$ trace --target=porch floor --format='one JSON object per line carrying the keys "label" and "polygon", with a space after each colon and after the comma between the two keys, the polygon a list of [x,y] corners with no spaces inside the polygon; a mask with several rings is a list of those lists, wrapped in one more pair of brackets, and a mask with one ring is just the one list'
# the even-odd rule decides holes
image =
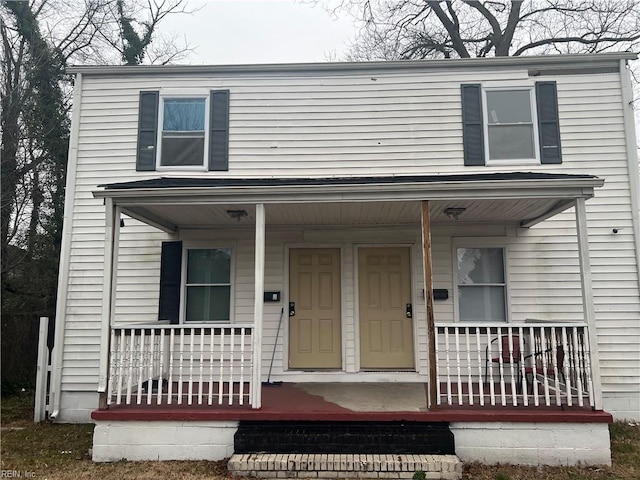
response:
{"label": "porch floor", "polygon": [[93,420],[129,420],[228,421],[251,420],[276,421],[381,421],[464,422],[570,422],[583,423],[612,421],[612,415],[603,411],[594,411],[589,407],[570,406],[534,407],[532,398],[529,405],[508,406],[492,405],[487,402],[481,407],[476,400],[471,406],[466,395],[463,399],[463,404],[449,405],[439,405],[427,411],[427,391],[424,383],[276,383],[262,385],[262,408],[252,410],[250,405],[207,404],[207,397],[203,394],[202,405],[194,402],[190,405],[185,402],[157,405],[157,397],[155,393],[151,396],[151,404],[146,404],[146,394],[141,405],[123,403],[92,412]]}

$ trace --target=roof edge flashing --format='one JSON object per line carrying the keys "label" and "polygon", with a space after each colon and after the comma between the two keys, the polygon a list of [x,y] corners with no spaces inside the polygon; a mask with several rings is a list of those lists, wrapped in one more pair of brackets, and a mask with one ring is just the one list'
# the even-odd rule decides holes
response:
{"label": "roof edge flashing", "polygon": [[209,65],[148,65],[128,66],[118,65],[94,66],[90,65],[84,66],[74,65],[67,68],[67,72],[73,74],[80,73],[92,75],[123,75],[127,76],[157,74],[282,74],[313,72],[337,73],[398,70],[481,68],[540,67],[558,65],[562,66],[573,65],[586,68],[596,65],[610,64],[617,67],[619,60],[635,60],[639,56],[633,52],[608,52],[610,53],[505,57],[492,57],[453,59],[406,60],[388,61],[352,62],[296,63]]}

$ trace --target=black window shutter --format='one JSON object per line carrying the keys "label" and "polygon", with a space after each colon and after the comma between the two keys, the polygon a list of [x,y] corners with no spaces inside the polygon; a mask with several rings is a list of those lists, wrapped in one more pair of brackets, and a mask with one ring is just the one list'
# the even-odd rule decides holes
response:
{"label": "black window shutter", "polygon": [[485,164],[483,129],[483,121],[481,97],[481,88],[480,84],[461,84],[463,127],[464,166],[481,166]]}
{"label": "black window shutter", "polygon": [[156,150],[158,117],[159,91],[141,91],[139,101],[138,140],[136,166],[136,171],[154,171],[156,162]]}
{"label": "black window shutter", "polygon": [[541,164],[562,164],[559,126],[557,93],[556,82],[550,81],[536,82],[536,97]]}
{"label": "black window shutter", "polygon": [[170,320],[171,324],[179,324],[182,259],[182,241],[169,241],[162,243],[161,253],[160,284],[159,313],[158,320]]}
{"label": "black window shutter", "polygon": [[228,171],[228,166],[229,109],[229,90],[215,90],[210,92],[210,128],[208,169],[212,171]]}

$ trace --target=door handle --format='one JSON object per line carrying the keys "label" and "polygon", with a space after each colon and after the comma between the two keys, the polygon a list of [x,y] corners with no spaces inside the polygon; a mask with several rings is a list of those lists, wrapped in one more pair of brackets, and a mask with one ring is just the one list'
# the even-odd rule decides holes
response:
{"label": "door handle", "polygon": [[412,305],[411,303],[407,303],[406,306],[406,317],[408,318],[412,318],[413,314],[412,309]]}
{"label": "door handle", "polygon": [[291,317],[295,316],[296,312],[295,311],[295,302],[289,302],[289,317]]}

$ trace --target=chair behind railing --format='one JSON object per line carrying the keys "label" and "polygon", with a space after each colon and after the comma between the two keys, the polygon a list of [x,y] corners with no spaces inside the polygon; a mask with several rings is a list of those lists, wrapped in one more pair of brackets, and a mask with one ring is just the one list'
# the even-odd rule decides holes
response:
{"label": "chair behind railing", "polygon": [[591,362],[587,326],[581,323],[547,323],[541,324],[436,324],[438,337],[436,343],[437,371],[437,403],[451,405],[552,406],[594,405],[594,396],[591,372]]}

